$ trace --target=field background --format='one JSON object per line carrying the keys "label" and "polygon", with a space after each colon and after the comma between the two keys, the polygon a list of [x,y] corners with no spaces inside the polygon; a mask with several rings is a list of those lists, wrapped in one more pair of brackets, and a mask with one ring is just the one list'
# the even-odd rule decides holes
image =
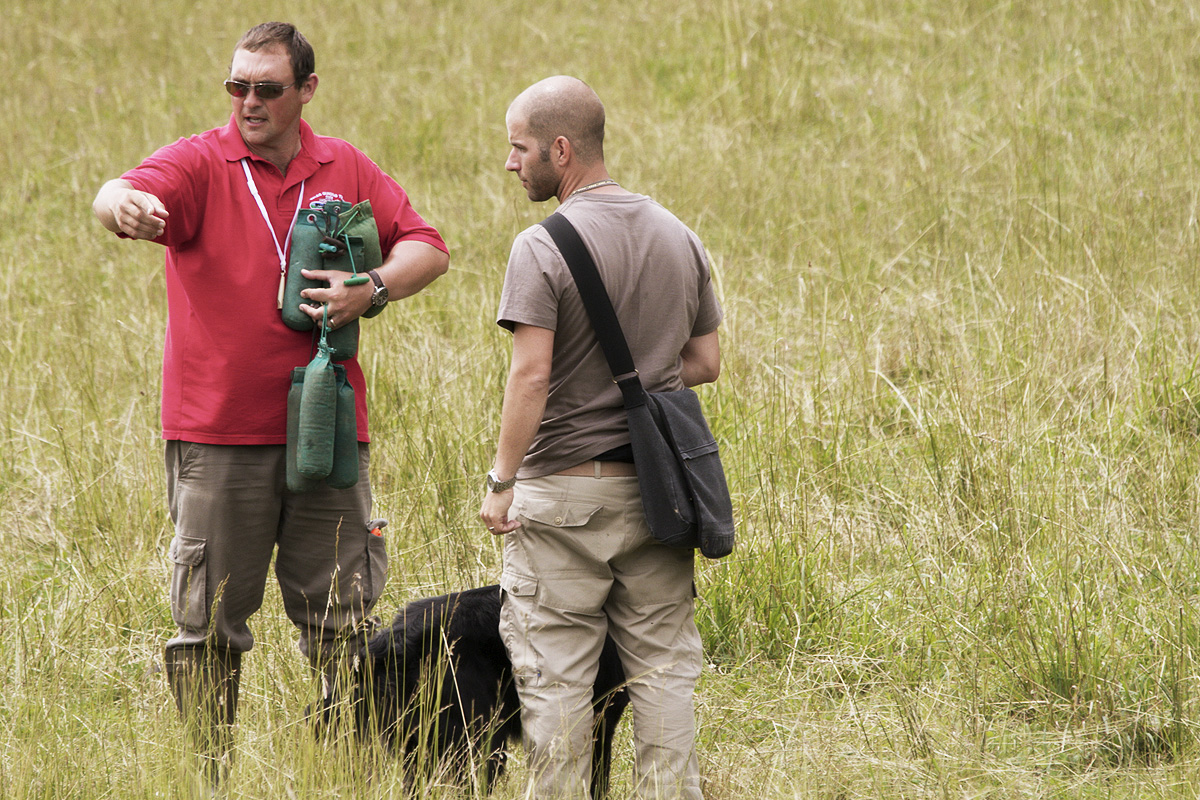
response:
{"label": "field background", "polygon": [[[381,613],[413,597],[496,581],[500,551],[474,518],[494,442],[510,340],[492,322],[510,240],[555,206],[530,204],[504,167],[506,104],[531,81],[562,72],[588,80],[607,104],[609,168],[625,187],[657,197],[707,242],[725,311],[723,378],[701,393],[722,446],[741,529],[735,556],[700,566],[698,611],[708,659],[699,694],[701,765],[708,798],[1196,797],[1200,790],[1200,556],[1200,329],[1194,307],[1200,291],[1200,9],[1172,0],[1052,0],[1040,3],[927,0],[373,1],[352,3],[6,0],[0,43],[0,565],[0,796],[11,798],[175,798],[182,762],[179,731],[158,662],[171,623],[165,597],[169,539],[157,417],[164,304],[160,248],[107,236],[89,212],[96,189],[162,144],[227,121],[229,103],[221,88],[234,40],[254,22],[293,20],[315,43],[321,86],[305,114],[319,132],[351,139],[398,179],[452,246],[452,273],[365,325],[378,511],[388,518],[392,573]],[[272,590],[246,668],[233,798],[402,797],[399,775],[386,765],[370,776],[352,745],[314,746],[299,713],[314,691]],[[615,789],[627,791],[630,760],[626,729]],[[520,797],[520,768],[497,796]]]}

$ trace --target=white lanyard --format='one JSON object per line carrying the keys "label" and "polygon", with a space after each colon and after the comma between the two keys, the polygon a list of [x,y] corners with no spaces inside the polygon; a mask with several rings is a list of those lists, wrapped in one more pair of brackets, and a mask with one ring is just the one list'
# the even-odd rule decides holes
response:
{"label": "white lanyard", "polygon": [[260,195],[248,165],[248,158],[243,158],[240,162],[244,171],[248,187],[259,208],[261,214],[272,237],[278,256],[280,271],[280,281],[277,300],[277,307],[282,309],[282,303],[287,265],[287,252],[299,212],[303,202],[305,181],[301,182],[296,209],[292,217],[285,240],[281,246],[269,216],[265,205]]}

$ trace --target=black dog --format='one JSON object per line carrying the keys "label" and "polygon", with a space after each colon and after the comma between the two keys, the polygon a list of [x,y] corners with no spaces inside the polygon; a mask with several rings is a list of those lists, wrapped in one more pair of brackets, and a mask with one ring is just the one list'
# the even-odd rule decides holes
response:
{"label": "black dog", "polygon": [[[414,601],[398,612],[391,628],[368,641],[354,708],[358,733],[363,736],[378,734],[392,751],[409,760],[412,768],[432,773],[439,764],[449,768],[461,784],[467,785],[473,772],[471,752],[483,759],[485,788],[489,790],[505,768],[506,746],[521,737],[520,708],[510,660],[498,630],[501,600],[500,587],[495,585]],[[603,648],[593,692],[595,723],[593,734],[592,798],[602,798],[607,792],[615,728],[629,700],[624,687],[625,677],[614,642],[608,637]]]}

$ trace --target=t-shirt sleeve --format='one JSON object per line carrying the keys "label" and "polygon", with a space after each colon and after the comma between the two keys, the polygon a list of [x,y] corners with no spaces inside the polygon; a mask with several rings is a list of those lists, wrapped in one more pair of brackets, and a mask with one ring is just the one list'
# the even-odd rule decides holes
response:
{"label": "t-shirt sleeve", "polygon": [[691,337],[703,336],[717,330],[723,318],[723,311],[714,290],[711,274],[711,263],[699,239],[695,234],[691,232],[692,245],[695,249],[703,268],[700,298],[697,315],[692,328]]}
{"label": "t-shirt sleeve", "polygon": [[158,149],[138,166],[124,173],[121,178],[129,182],[134,188],[156,196],[168,212],[165,229],[162,235],[151,241],[168,246],[181,246],[190,241],[199,229],[202,213],[202,200],[196,186],[201,185],[196,172],[202,168],[203,161],[194,143],[188,139],[182,139]]}
{"label": "t-shirt sleeve", "polygon": [[364,154],[357,153],[368,190],[366,195],[371,201],[372,210],[379,231],[381,248],[385,259],[397,242],[405,241],[418,241],[427,243],[447,253],[448,248],[438,231],[421,217],[412,205],[407,194],[397,181],[382,170]]}
{"label": "t-shirt sleeve", "polygon": [[557,331],[560,286],[555,285],[554,275],[562,260],[556,248],[540,236],[541,226],[534,226],[519,234],[514,241],[507,266],[497,319],[499,325],[511,331],[519,324],[526,324]]}
{"label": "t-shirt sleeve", "polygon": [[702,291],[700,302],[699,311],[691,333],[692,337],[702,336],[717,330],[723,318],[723,313],[712,286],[710,280]]}

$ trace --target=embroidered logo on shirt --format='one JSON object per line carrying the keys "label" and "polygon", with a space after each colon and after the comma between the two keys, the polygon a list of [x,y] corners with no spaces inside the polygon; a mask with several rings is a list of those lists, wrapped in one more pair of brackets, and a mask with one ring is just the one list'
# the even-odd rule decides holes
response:
{"label": "embroidered logo on shirt", "polygon": [[308,207],[313,208],[321,208],[325,203],[333,201],[341,201],[345,202],[344,196],[337,193],[327,191],[323,191],[314,195],[308,203]]}

